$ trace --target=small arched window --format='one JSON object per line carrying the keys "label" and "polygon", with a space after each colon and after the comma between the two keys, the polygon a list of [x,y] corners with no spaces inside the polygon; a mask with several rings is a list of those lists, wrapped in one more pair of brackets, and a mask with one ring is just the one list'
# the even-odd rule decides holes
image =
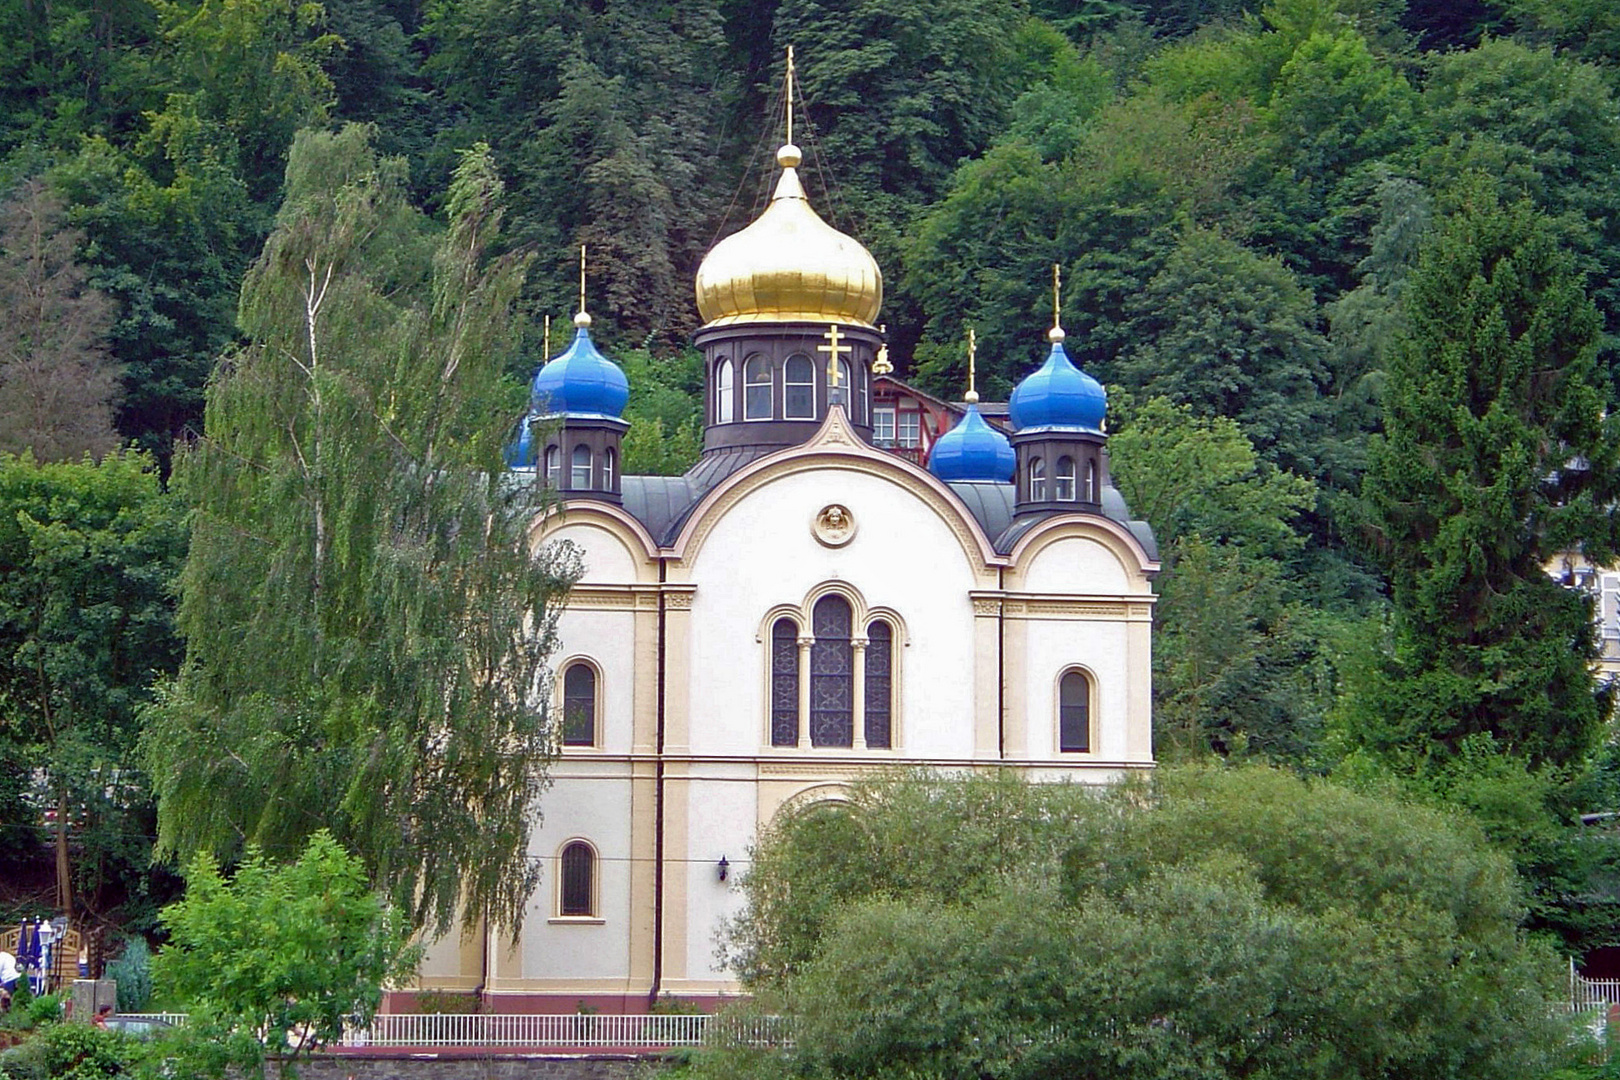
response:
{"label": "small arched window", "polygon": [[576,662],[566,668],[563,681],[563,746],[594,746],[596,742],[597,714],[597,679],[595,670],[588,663]]}
{"label": "small arched window", "polygon": [[1090,702],[1090,680],[1082,671],[1071,670],[1064,673],[1059,683],[1059,748],[1061,752],[1088,752],[1090,748],[1089,706]]}
{"label": "small arched window", "polygon": [[867,746],[873,748],[890,748],[892,743],[893,647],[893,629],[887,620],[874,620],[867,629],[868,644],[865,652],[864,701],[864,735]]}
{"label": "small arched window", "polygon": [[589,447],[583,443],[575,447],[572,454],[571,477],[571,489],[576,490],[586,490],[591,488],[592,455]]}
{"label": "small arched window", "polygon": [[728,358],[722,358],[717,366],[716,387],[716,406],[715,423],[720,424],[729,423],[735,421],[735,397],[733,364]]}
{"label": "small arched window", "polygon": [[1063,456],[1058,459],[1054,480],[1055,484],[1055,499],[1062,501],[1074,501],[1076,492],[1076,469],[1074,459],[1068,456]]}
{"label": "small arched window", "polygon": [[755,355],[747,360],[745,367],[744,420],[772,419],[772,377],[770,360],[765,356]]}
{"label": "small arched window", "polygon": [[796,355],[788,358],[785,367],[785,388],[784,417],[790,419],[813,419],[815,415],[814,363],[806,356]]}
{"label": "small arched window", "polygon": [[591,917],[595,915],[595,853],[589,844],[582,841],[572,841],[565,846],[560,857],[559,890],[559,915],[563,917]]}
{"label": "small arched window", "polygon": [[612,491],[614,487],[614,475],[616,464],[616,454],[614,449],[610,447],[604,450],[602,472],[602,488],[606,491]]}
{"label": "small arched window", "polygon": [[561,463],[559,446],[551,445],[546,448],[544,456],[544,461],[546,481],[553,489],[561,487]]}
{"label": "small arched window", "polygon": [[849,747],[853,745],[853,675],[852,610],[847,600],[835,594],[823,596],[812,609],[812,631],[814,638],[810,660],[810,733],[812,746]]}
{"label": "small arched window", "polygon": [[1046,471],[1043,459],[1036,457],[1031,460],[1029,467],[1029,496],[1031,501],[1044,501],[1046,497]]}
{"label": "small arched window", "polygon": [[849,363],[843,359],[838,359],[837,366],[838,386],[841,392],[841,400],[853,420],[853,403],[855,399],[854,393],[855,389]]}
{"label": "small arched window", "polygon": [[790,747],[797,745],[799,726],[799,625],[790,618],[780,618],[773,625],[771,636],[771,746]]}
{"label": "small arched window", "polygon": [[1091,503],[1096,503],[1100,500],[1097,488],[1097,471],[1095,462],[1088,461],[1086,467],[1084,495],[1084,501]]}

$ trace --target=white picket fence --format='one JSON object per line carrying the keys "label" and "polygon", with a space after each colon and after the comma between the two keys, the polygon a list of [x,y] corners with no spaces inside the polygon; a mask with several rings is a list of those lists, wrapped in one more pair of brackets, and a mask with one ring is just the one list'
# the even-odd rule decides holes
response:
{"label": "white picket fence", "polygon": [[[706,1042],[744,1043],[758,1046],[785,1045],[787,1026],[783,1018],[687,1015],[478,1014],[387,1014],[375,1016],[369,1028],[350,1031],[339,1045],[350,1048],[509,1047],[581,1050],[619,1049],[637,1051],[701,1045]],[[188,1019],[185,1013],[120,1014],[181,1025]]]}
{"label": "white picket fence", "polygon": [[1609,1005],[1620,1004],[1620,979],[1589,979],[1572,971],[1570,977],[1571,1008],[1575,1011],[1598,1011],[1607,1012]]}
{"label": "white picket fence", "polygon": [[700,1045],[707,1041],[743,1042],[752,1045],[781,1044],[787,1027],[781,1018],[697,1015],[457,1014],[389,1014],[376,1016],[369,1028],[346,1035],[343,1045],[350,1047],[425,1047],[446,1046],[535,1047],[584,1050],[614,1048],[638,1050]]}

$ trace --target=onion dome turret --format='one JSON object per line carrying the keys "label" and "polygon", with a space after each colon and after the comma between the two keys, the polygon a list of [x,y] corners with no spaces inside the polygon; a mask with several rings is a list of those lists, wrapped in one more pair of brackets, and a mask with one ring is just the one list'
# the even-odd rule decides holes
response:
{"label": "onion dome turret", "polygon": [[966,411],[958,423],[936,441],[929,456],[928,467],[939,478],[948,482],[980,482],[1005,483],[1013,478],[1016,462],[1016,455],[1007,437],[987,423],[977,409],[979,396],[974,385],[976,374],[976,336],[970,327],[969,334],[969,388],[965,397]]}

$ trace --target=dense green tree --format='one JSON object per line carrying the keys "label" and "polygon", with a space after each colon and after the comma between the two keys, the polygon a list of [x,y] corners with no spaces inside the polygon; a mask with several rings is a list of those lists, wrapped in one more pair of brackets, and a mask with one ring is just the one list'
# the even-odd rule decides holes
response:
{"label": "dense green tree", "polygon": [[704,368],[700,353],[687,349],[673,357],[658,358],[639,348],[618,357],[630,383],[630,400],[622,416],[631,424],[622,444],[624,474],[679,475],[695,464],[701,451],[703,435]]}
{"label": "dense green tree", "polygon": [[176,461],[177,483],[193,506],[193,543],[181,584],[180,626],[187,639],[187,664],[148,717],[143,747],[159,794],[160,837],[164,851],[230,853],[245,839],[274,857],[291,856],[318,827],[329,827],[413,921],[443,932],[456,917],[516,927],[538,871],[525,855],[552,740],[541,676],[572,567],[560,552],[530,553],[526,536],[538,494],[506,484],[501,459],[508,418],[522,410],[523,387],[501,374],[518,332],[514,311],[526,260],[489,254],[499,234],[501,189],[486,151],[468,152],[449,194],[450,229],[437,241],[405,197],[402,162],[376,156],[365,128],[352,125],[335,134],[304,132],[294,144],[278,226],[245,283],[239,319],[249,345],[223,360],[210,384],[205,435]]}
{"label": "dense green tree", "polygon": [[[10,829],[35,828],[42,804],[53,809],[58,905],[73,911],[75,886],[96,902],[100,887],[120,879],[131,894],[142,892],[151,852],[150,791],[137,763],[138,712],[158,678],[176,671],[181,656],[170,591],[186,552],[182,507],[161,491],[151,458],[137,453],[110,453],[98,462],[47,464],[26,456],[0,455],[0,720],[0,752],[32,778],[35,800],[13,804],[3,824]],[[79,852],[70,863],[70,831]]]}
{"label": "dense green tree", "polygon": [[410,976],[420,951],[409,946],[410,922],[371,892],[364,865],[322,829],[312,835],[294,863],[279,867],[251,848],[228,879],[210,857],[199,853],[188,867],[186,896],[161,913],[170,940],[156,958],[155,978],[163,994],[186,1005],[190,1015],[177,1046],[163,1048],[202,1076],[263,1075],[267,1057],[278,1058],[280,1076],[296,1076],[296,1063],[339,1038],[351,1025],[366,1026],[380,1005],[383,985]]}
{"label": "dense green tree", "polygon": [[746,962],[754,986],[778,992],[796,1027],[791,1054],[720,1053],[698,1066],[699,1075],[883,1076],[1326,1077],[1537,1075],[1559,1054],[1565,1035],[1555,1011],[1561,965],[1519,932],[1520,904],[1511,867],[1470,824],[1442,813],[1264,769],[1162,770],[1152,785],[1099,794],[1075,784],[1033,789],[1005,779],[968,780],[905,774],[857,786],[849,808],[813,810],[787,820],[762,843],[745,886],[752,904],[738,928]]}
{"label": "dense green tree", "polygon": [[0,324],[0,453],[29,451],[42,460],[74,459],[86,454],[104,454],[118,444],[112,423],[118,377],[107,354],[106,339],[113,317],[112,305],[104,295],[89,285],[86,270],[75,258],[82,234],[66,225],[62,201],[39,180],[33,180],[0,205],[0,309],[6,313]]}
{"label": "dense green tree", "polygon": [[1611,510],[1620,492],[1620,438],[1606,418],[1595,358],[1600,319],[1551,223],[1522,202],[1503,207],[1482,183],[1428,246],[1406,288],[1408,329],[1390,356],[1384,396],[1384,438],[1375,441],[1362,494],[1369,538],[1391,583],[1396,616],[1394,652],[1380,670],[1355,689],[1351,738],[1370,751],[1416,766],[1457,749],[1471,736],[1490,735],[1501,749],[1533,762],[1576,766],[1592,748],[1608,715],[1609,695],[1593,686],[1594,631],[1588,598],[1550,578],[1545,568],[1557,553],[1576,549],[1602,564],[1614,559],[1617,524]]}

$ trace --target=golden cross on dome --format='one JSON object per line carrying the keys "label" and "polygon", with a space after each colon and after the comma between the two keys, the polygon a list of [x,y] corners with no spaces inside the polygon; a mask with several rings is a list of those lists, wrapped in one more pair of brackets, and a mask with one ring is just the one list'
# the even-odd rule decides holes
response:
{"label": "golden cross on dome", "polygon": [[969,404],[977,403],[979,397],[976,391],[975,383],[976,369],[976,336],[974,328],[970,326],[968,330],[968,358],[969,362],[968,371],[968,389],[965,399]]}
{"label": "golden cross on dome", "polygon": [[830,323],[828,332],[822,336],[829,344],[817,345],[816,350],[828,354],[828,374],[829,386],[834,389],[839,388],[839,363],[841,355],[852,352],[852,346],[839,343],[844,340],[837,323]]}
{"label": "golden cross on dome", "polygon": [[787,47],[786,60],[786,143],[791,145],[793,141],[793,80],[795,71],[793,47],[790,43]]}

